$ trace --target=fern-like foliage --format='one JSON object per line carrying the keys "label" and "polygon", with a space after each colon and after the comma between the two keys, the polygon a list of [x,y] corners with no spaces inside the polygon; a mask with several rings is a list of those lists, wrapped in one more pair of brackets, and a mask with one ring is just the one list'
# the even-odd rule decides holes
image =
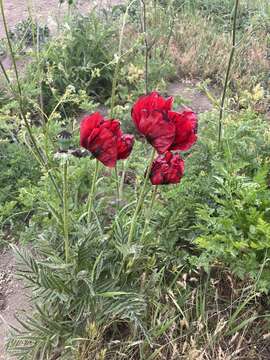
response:
{"label": "fern-like foliage", "polygon": [[[20,326],[13,328],[12,335],[8,344],[8,350],[20,359],[49,359],[53,356],[67,356],[73,352],[77,345],[75,340],[84,338],[91,342],[91,333],[89,336],[89,326],[94,326],[102,330],[109,326],[113,329],[115,324],[124,323],[128,324],[129,331],[143,333],[145,338],[149,338],[142,320],[145,314],[146,304],[144,296],[138,292],[138,281],[134,280],[127,285],[127,279],[125,274],[119,273],[119,267],[123,258],[123,250],[120,251],[119,246],[114,245],[120,241],[119,235],[120,227],[115,225],[117,241],[113,236],[109,239],[102,239],[97,228],[91,229],[84,238],[77,239],[72,249],[72,261],[66,265],[61,252],[56,251],[49,241],[40,241],[34,250],[24,250],[13,247],[18,259],[18,274],[32,291],[33,297],[33,314],[18,318]],[[80,236],[84,233],[78,229]]]}

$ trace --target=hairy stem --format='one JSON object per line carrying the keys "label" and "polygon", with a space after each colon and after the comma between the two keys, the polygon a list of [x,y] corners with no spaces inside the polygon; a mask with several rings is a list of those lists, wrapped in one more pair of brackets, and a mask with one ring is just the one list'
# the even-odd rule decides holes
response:
{"label": "hairy stem", "polygon": [[145,0],[141,0],[142,18],[142,31],[144,35],[145,49],[145,93],[147,94],[149,90],[148,82],[149,82],[148,76],[149,72],[149,49],[147,33],[147,29],[146,12],[146,4]]}
{"label": "hairy stem", "polygon": [[63,167],[63,227],[64,239],[65,259],[67,264],[69,260],[70,251],[69,242],[69,221],[68,214],[69,216],[68,209],[68,160],[65,160]]}
{"label": "hairy stem", "polygon": [[[170,18],[169,26],[168,24],[169,31],[165,44],[161,53],[161,57],[163,60],[164,62],[165,58],[166,58],[170,43],[173,33],[176,17],[177,12],[172,12],[174,13],[172,15],[170,12],[169,20]],[[171,10],[173,11],[173,6],[171,1],[168,6],[167,10]]]}
{"label": "hairy stem", "polygon": [[157,193],[157,186],[154,186],[153,190],[152,191],[152,195],[150,205],[151,206],[147,209],[145,222],[141,238],[140,242],[143,243],[146,233],[150,224],[151,219],[153,210],[153,208]]}
{"label": "hairy stem", "polygon": [[134,0],[130,2],[130,3],[127,7],[124,15],[123,16],[123,20],[121,29],[120,33],[118,51],[118,55],[115,69],[112,84],[111,104],[110,109],[110,115],[112,119],[114,114],[113,115],[115,105],[116,89],[117,85],[119,72],[120,66],[120,60],[122,56],[122,47],[124,35],[125,25],[126,27],[126,21],[128,14],[128,13],[130,6],[137,0]]}
{"label": "hairy stem", "polygon": [[10,87],[11,87],[11,82],[5,69],[3,64],[2,63],[0,59],[0,66],[6,80]]}
{"label": "hairy stem", "polygon": [[[123,21],[120,33],[118,51],[118,56],[116,65],[113,78],[112,85],[111,103],[110,110],[110,115],[112,119],[114,116],[114,109],[115,105],[116,91],[117,85],[120,66],[120,61],[122,54],[122,45],[124,36],[124,32],[129,9],[132,4],[133,4],[135,0],[133,0],[127,7],[125,13],[123,17]],[[117,165],[116,163],[115,170],[116,189],[117,191],[117,205],[118,205],[120,198],[119,178],[118,173]]]}
{"label": "hairy stem", "polygon": [[131,244],[133,237],[137,221],[140,211],[144,201],[146,186],[149,179],[149,177],[151,169],[155,154],[155,149],[153,148],[148,166],[147,167],[145,176],[143,184],[136,206],[131,223],[128,239],[128,244]]}
{"label": "hairy stem", "polygon": [[88,199],[87,214],[88,225],[89,223],[90,225],[92,218],[92,213],[94,200],[96,188],[97,176],[98,176],[99,164],[98,160],[96,158],[95,163],[95,168],[92,180],[91,188]]}
{"label": "hairy stem", "polygon": [[120,191],[119,180],[118,171],[117,162],[114,169],[115,175],[116,184],[116,188],[117,200],[116,198],[117,203],[117,207],[119,206],[120,196]]}
{"label": "hairy stem", "polygon": [[232,45],[232,46],[226,73],[224,85],[223,92],[220,105],[219,119],[218,134],[218,146],[220,149],[222,134],[222,127],[224,111],[224,107],[229,79],[231,69],[233,61],[236,45],[236,34],[237,16],[238,12],[239,0],[235,0],[234,14],[233,23]]}
{"label": "hairy stem", "polygon": [[120,183],[119,195],[120,199],[121,200],[123,196],[123,192],[125,177],[127,167],[128,163],[128,160],[125,160],[122,167],[122,173]]}

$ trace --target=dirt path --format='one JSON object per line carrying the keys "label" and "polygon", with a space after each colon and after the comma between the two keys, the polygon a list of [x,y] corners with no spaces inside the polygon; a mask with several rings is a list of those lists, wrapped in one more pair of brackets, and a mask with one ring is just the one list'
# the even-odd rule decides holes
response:
{"label": "dirt path", "polygon": [[[13,29],[15,25],[19,22],[28,18],[29,16],[29,8],[33,17],[36,18],[39,22],[48,24],[49,27],[52,33],[57,29],[57,25],[60,20],[68,13],[68,6],[66,1],[59,7],[60,0],[4,0],[4,5],[5,13],[8,25],[10,29]],[[105,7],[109,7],[123,2],[123,0],[77,0],[76,5],[77,9],[83,14],[88,13],[92,8],[97,6],[102,8]],[[4,28],[1,16],[0,19],[0,38],[4,36]]]}
{"label": "dirt path", "polygon": [[5,353],[4,348],[5,340],[8,331],[9,325],[17,325],[17,322],[15,318],[15,314],[19,311],[26,311],[31,308],[27,294],[27,292],[24,288],[22,282],[15,278],[15,260],[13,252],[10,250],[0,254],[0,360],[8,360],[9,358]]}
{"label": "dirt path", "polygon": [[181,82],[175,82],[171,83],[168,87],[168,91],[167,91],[170,96],[181,96],[181,98],[188,101],[188,105],[191,109],[197,113],[202,113],[208,111],[210,111],[213,107],[212,103],[210,101],[207,96],[198,90],[197,90],[196,86],[198,82],[195,80],[191,81]]}

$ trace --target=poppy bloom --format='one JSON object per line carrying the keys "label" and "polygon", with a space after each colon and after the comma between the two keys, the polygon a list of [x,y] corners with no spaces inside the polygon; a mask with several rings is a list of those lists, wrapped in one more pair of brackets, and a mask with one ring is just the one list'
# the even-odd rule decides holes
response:
{"label": "poppy bloom", "polygon": [[149,143],[161,154],[171,150],[177,150],[186,151],[196,142],[197,138],[196,132],[197,130],[197,115],[190,110],[186,110],[180,113],[172,111],[173,99],[172,97],[165,99],[155,91],[150,94],[140,97],[133,106],[131,114],[134,122],[139,132],[144,135]]}
{"label": "poppy bloom", "polygon": [[170,147],[174,140],[176,130],[174,122],[168,118],[168,112],[172,109],[173,99],[172,97],[166,99],[164,98],[156,92],[149,93],[151,94],[140,97],[133,106],[131,114],[135,125],[140,133],[144,135],[149,143],[160,153],[164,153]]}
{"label": "poppy bloom", "polygon": [[148,115],[153,111],[157,110],[161,112],[167,113],[168,111],[172,110],[173,101],[173,97],[169,97],[168,99],[163,98],[158,92],[154,91],[149,94],[142,96],[137,100],[132,109],[132,117],[134,122],[136,126],[140,126],[139,125],[141,119],[142,113],[146,113],[146,115]]}
{"label": "poppy bloom", "polygon": [[120,159],[124,159],[128,157],[133,147],[133,142],[130,138],[126,139],[126,137],[132,135],[124,135],[120,127],[120,122],[117,120],[105,120],[100,113],[97,112],[87,116],[82,120],[80,128],[80,145],[88,150],[100,161],[106,166],[113,167],[116,165],[116,161]]}
{"label": "poppy bloom", "polygon": [[157,157],[154,161],[151,168],[150,175],[150,180],[153,185],[174,184],[179,183],[184,173],[184,161],[179,154],[174,154],[169,151],[164,154]]}
{"label": "poppy bloom", "polygon": [[180,113],[176,112],[169,112],[168,117],[169,115],[170,120],[174,122],[176,131],[175,132],[175,137],[173,142],[169,149],[170,150],[175,150],[186,151],[190,149],[193,144],[197,141],[197,116],[192,110],[186,110]]}

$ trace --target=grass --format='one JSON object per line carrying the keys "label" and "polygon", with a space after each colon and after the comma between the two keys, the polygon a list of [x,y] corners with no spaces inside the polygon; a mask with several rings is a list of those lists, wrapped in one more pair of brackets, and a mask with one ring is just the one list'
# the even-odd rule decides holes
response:
{"label": "grass", "polygon": [[[224,69],[227,65],[230,48],[230,34],[217,32],[216,27],[213,21],[203,17],[198,12],[194,15],[188,16],[181,12],[177,21],[171,46],[171,51],[175,60],[177,71],[180,77],[187,78],[209,79],[214,83],[222,85],[224,77]],[[267,52],[269,40],[269,35],[266,28],[258,29],[254,28],[247,29],[244,34],[238,33],[236,54],[232,72],[231,85],[236,91],[241,88],[251,89],[259,83],[267,87],[267,75],[268,69]]]}

